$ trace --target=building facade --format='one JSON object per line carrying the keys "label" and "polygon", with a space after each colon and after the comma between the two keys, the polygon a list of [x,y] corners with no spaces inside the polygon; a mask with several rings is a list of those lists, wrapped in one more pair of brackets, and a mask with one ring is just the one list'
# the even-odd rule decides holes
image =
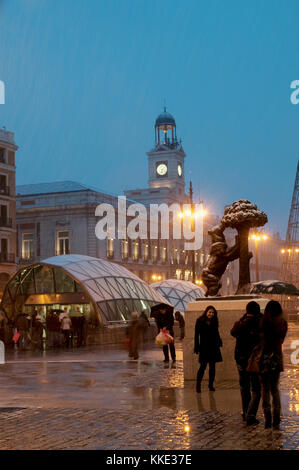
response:
{"label": "building facade", "polygon": [[2,296],[5,285],[16,269],[16,197],[15,174],[16,170],[15,161],[15,154],[18,148],[15,144],[14,138],[14,134],[1,128],[0,133],[0,297]]}
{"label": "building facade", "polygon": [[[115,208],[117,225],[118,211],[118,198],[75,182],[65,182],[47,183],[17,186],[17,222],[18,242],[17,251],[19,264],[23,265],[32,264],[56,255],[69,254],[80,254],[109,260],[121,264],[145,281],[150,282],[172,278],[191,280],[191,255],[184,248],[184,240],[144,239],[133,240],[128,238],[123,240],[111,237],[104,240],[96,238],[95,229],[99,219],[95,214],[98,204],[110,204]],[[198,276],[208,256],[208,238],[205,234],[203,248],[195,252]],[[206,229],[212,224],[205,224]],[[127,217],[127,225],[131,218]]]}

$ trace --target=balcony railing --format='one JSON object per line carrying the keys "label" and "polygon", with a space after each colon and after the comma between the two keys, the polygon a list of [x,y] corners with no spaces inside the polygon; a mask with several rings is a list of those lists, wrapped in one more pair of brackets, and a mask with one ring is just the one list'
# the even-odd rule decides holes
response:
{"label": "balcony railing", "polygon": [[7,142],[13,144],[14,144],[14,134],[15,133],[0,129],[0,141]]}
{"label": "balcony railing", "polygon": [[10,187],[8,186],[0,186],[0,195],[4,195],[9,196],[10,194]]}
{"label": "balcony railing", "polygon": [[0,227],[10,227],[11,229],[12,225],[12,219],[10,218],[4,217],[0,217]]}
{"label": "balcony railing", "polygon": [[15,255],[16,254],[12,253],[1,252],[0,255],[0,263],[15,263]]}

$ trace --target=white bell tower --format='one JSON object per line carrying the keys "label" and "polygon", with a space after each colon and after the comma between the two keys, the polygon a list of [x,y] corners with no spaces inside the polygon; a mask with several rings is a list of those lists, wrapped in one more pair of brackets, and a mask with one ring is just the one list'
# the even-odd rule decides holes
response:
{"label": "white bell tower", "polygon": [[145,189],[126,190],[125,195],[133,200],[144,203],[164,203],[168,204],[177,203],[185,203],[188,197],[185,193],[184,160],[186,156],[181,143],[177,141],[176,129],[176,125],[174,117],[166,111],[166,107],[164,107],[164,112],[159,115],[155,122],[155,147],[147,153],[148,159],[148,173],[149,177],[148,181],[149,187]]}
{"label": "white bell tower", "polygon": [[176,130],[176,125],[174,117],[166,111],[166,107],[164,107],[164,112],[157,117],[155,124],[155,145],[154,149],[147,153],[148,157],[149,185],[152,188],[170,188],[179,194],[183,195],[185,191],[184,166],[185,153],[181,144],[177,139]]}

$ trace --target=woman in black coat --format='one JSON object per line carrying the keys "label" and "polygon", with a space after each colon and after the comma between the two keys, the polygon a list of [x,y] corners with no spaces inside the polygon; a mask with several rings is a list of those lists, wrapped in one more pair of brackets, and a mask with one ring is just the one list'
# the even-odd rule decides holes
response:
{"label": "woman in black coat", "polygon": [[[259,366],[261,375],[262,393],[262,403],[265,420],[265,428],[270,428],[272,424],[274,429],[279,429],[281,411],[281,407],[279,387],[279,382],[280,374],[283,370],[283,360],[282,347],[287,331],[287,323],[283,317],[282,307],[278,301],[270,300],[266,306],[263,318],[260,325],[261,333],[261,343],[262,355]],[[272,406],[273,416],[271,412],[271,404],[270,395],[272,395]]]}
{"label": "woman in black coat", "polygon": [[222,341],[219,334],[218,327],[218,318],[216,309],[212,306],[208,306],[202,315],[197,319],[195,329],[194,352],[195,354],[199,354],[199,360],[200,366],[197,375],[197,380],[196,389],[197,393],[201,393],[201,382],[208,363],[209,365],[209,391],[215,391],[214,385],[215,373],[215,364],[222,361],[222,357],[220,349],[222,346]]}

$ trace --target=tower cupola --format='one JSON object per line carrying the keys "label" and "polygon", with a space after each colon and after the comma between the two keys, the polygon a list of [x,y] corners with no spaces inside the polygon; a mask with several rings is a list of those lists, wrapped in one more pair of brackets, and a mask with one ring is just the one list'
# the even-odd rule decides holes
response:
{"label": "tower cupola", "polygon": [[159,145],[164,145],[170,148],[174,148],[178,145],[176,133],[176,123],[174,118],[171,114],[166,111],[166,107],[164,107],[164,112],[160,114],[157,118],[155,122],[155,143],[156,147],[161,146]]}

